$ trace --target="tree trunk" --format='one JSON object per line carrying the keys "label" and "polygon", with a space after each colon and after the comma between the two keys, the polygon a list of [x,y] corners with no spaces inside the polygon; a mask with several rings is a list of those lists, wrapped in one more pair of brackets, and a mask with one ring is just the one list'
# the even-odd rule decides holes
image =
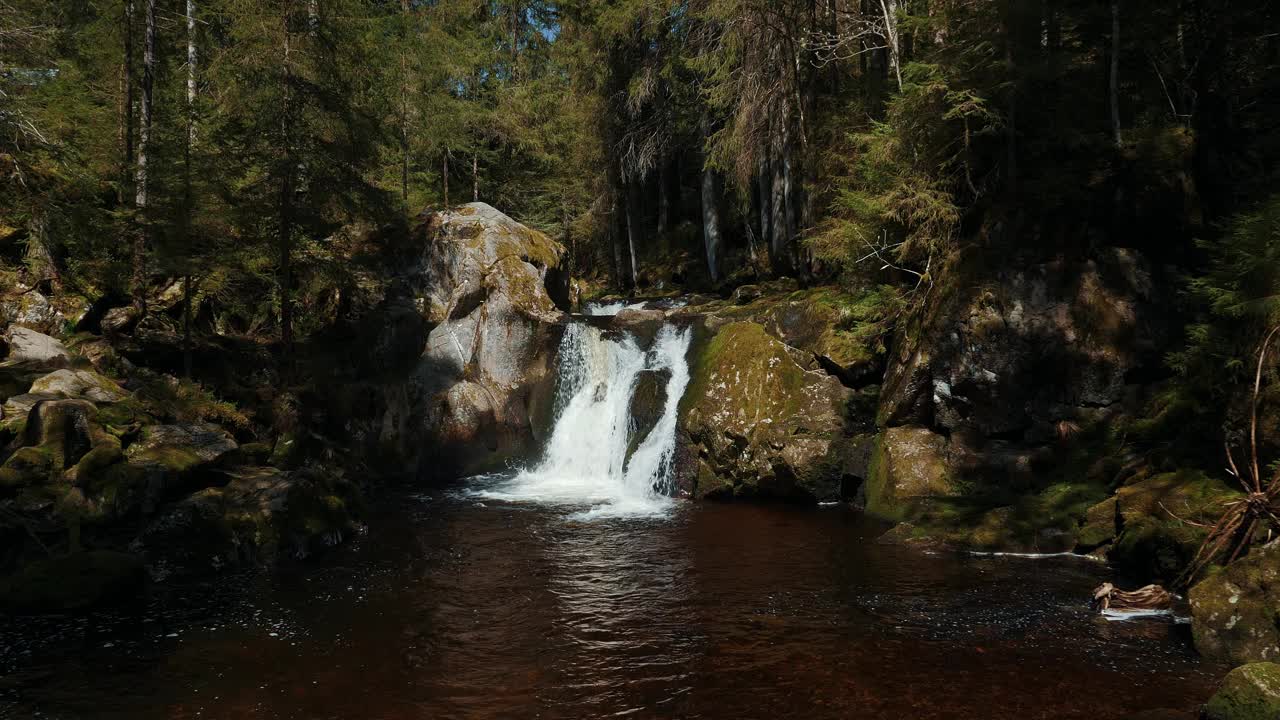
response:
{"label": "tree trunk", "polygon": [[669,189],[670,181],[669,164],[663,160],[660,164],[657,180],[658,188],[658,212],[656,232],[660,236],[664,236],[669,230]]}
{"label": "tree trunk", "polygon": [[781,133],[784,137],[775,141],[770,164],[772,178],[771,185],[770,219],[772,225],[770,235],[771,243],[770,247],[775,273],[786,273],[789,269],[789,255],[790,235],[787,220],[788,212],[787,207],[786,172],[783,154],[786,142],[784,129]]}
{"label": "tree trunk", "polygon": [[638,266],[636,254],[636,247],[640,235],[638,202],[635,183],[626,183],[625,205],[626,209],[627,237],[630,265],[630,283],[632,288],[638,287]]}
{"label": "tree trunk", "polygon": [[[277,269],[280,303],[282,381],[287,383],[292,376],[293,362],[292,249],[293,239],[294,213],[293,207],[296,165],[294,153],[294,135],[295,131],[293,111],[291,40],[287,15],[284,19],[284,51],[283,55],[285,82],[282,116],[282,130],[284,150],[283,174],[280,187],[278,227],[279,232],[278,245],[279,260]],[[308,19],[314,32],[314,16],[309,12]]]}
{"label": "tree trunk", "polygon": [[152,120],[153,90],[156,66],[156,0],[146,0],[146,27],[144,45],[144,66],[139,144],[136,166],[136,188],[135,203],[141,222],[134,237],[133,254],[133,274],[132,281],[135,305],[140,317],[146,314],[147,249],[149,219],[148,214],[149,189],[148,184],[148,157],[150,146]]}
{"label": "tree trunk", "polygon": [[133,40],[133,25],[134,5],[133,0],[125,0],[123,7],[124,58],[121,70],[122,101],[121,114],[121,143],[123,152],[118,198],[122,206],[133,200],[130,184],[134,160],[134,125]]}
{"label": "tree trunk", "polygon": [[449,153],[448,148],[445,148],[443,155],[442,177],[443,189],[443,201],[445,209],[450,208],[449,195]]}
{"label": "tree trunk", "polygon": [[196,37],[196,9],[195,0],[186,0],[187,49],[187,122],[184,151],[184,225],[186,265],[184,277],[183,312],[183,359],[184,377],[190,378],[192,368],[191,345],[191,300],[192,286],[190,266],[193,254],[192,220],[193,214],[192,165],[191,154],[194,141],[196,109],[195,105],[197,89],[196,72],[198,57]]}
{"label": "tree trunk", "polygon": [[885,25],[885,43],[888,49],[890,67],[894,72],[899,92],[903,85],[901,69],[902,57],[900,35],[897,20],[897,0],[879,0],[881,10]]}
{"label": "tree trunk", "polygon": [[768,157],[767,145],[761,161],[757,177],[760,233],[760,241],[765,248],[771,248],[771,236],[770,205],[772,201],[772,180]]}
{"label": "tree trunk", "polygon": [[711,167],[704,167],[701,180],[701,196],[704,242],[709,273],[713,284],[718,284],[720,279],[722,244],[715,173]]}
{"label": "tree trunk", "polygon": [[1014,6],[1017,0],[1005,0],[1004,17],[1004,50],[1007,76],[1010,80],[1007,92],[1006,127],[1006,177],[1007,189],[1010,195],[1016,195],[1018,182],[1017,117],[1017,97],[1019,86],[1018,69],[1016,65],[1015,53],[1016,35],[1018,27]]}
{"label": "tree trunk", "polygon": [[1111,121],[1111,126],[1113,141],[1117,148],[1122,147],[1122,139],[1120,119],[1118,81],[1120,46],[1120,15],[1119,0],[1111,0],[1110,4],[1111,22],[1111,38],[1109,78],[1109,94]]}
{"label": "tree trunk", "polygon": [[473,151],[472,173],[473,187],[473,202],[479,202],[480,198],[479,193],[478,158],[478,151]]}

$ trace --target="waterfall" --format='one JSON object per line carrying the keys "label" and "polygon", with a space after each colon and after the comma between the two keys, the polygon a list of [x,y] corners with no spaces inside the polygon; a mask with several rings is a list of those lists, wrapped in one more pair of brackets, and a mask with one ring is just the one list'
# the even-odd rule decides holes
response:
{"label": "waterfall", "polygon": [[[692,333],[669,325],[662,328],[648,351],[643,350],[632,335],[611,336],[583,322],[569,325],[560,346],[555,423],[540,462],[481,495],[495,499],[593,506],[583,517],[660,514],[669,507],[678,406],[690,378],[686,357]],[[642,373],[669,371],[661,414],[645,438],[635,438],[632,404]]]}

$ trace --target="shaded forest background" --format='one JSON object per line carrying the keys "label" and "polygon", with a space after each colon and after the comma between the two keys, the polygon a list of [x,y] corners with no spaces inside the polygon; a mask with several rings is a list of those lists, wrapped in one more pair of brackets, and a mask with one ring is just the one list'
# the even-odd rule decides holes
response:
{"label": "shaded forest background", "polygon": [[332,323],[353,253],[405,230],[422,210],[480,199],[564,242],[586,293],[720,291],[775,276],[838,286],[857,297],[862,320],[883,338],[942,285],[979,280],[985,268],[1088,254],[1106,245],[1133,248],[1184,280],[1179,311],[1188,331],[1167,365],[1179,380],[1154,411],[1152,436],[1217,440],[1228,402],[1246,381],[1261,333],[1280,318],[1280,198],[1275,192],[1280,131],[1280,9],[1266,0],[643,0],[536,2],[520,0],[0,0],[0,288],[82,298],[96,307],[129,306],[137,323],[158,291],[180,288],[183,328],[261,342],[287,364],[295,345]]}

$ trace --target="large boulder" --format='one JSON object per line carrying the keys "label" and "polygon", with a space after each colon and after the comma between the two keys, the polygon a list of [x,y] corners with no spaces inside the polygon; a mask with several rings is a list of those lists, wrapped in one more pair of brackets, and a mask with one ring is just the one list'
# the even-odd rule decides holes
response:
{"label": "large boulder", "polygon": [[1121,408],[1129,398],[1130,380],[1146,367],[1159,367],[1171,317],[1145,262],[1133,251],[1111,248],[1086,261],[1061,260],[1029,266],[1015,263],[979,284],[965,285],[963,279],[977,276],[958,259],[949,273],[950,286],[936,288],[924,313],[901,334],[892,352],[884,384],[879,420],[883,426],[919,425],[958,435],[977,448],[994,439],[1020,446],[1041,446],[1057,441],[1064,423],[1097,422],[1100,414]]}
{"label": "large boulder", "polygon": [[1280,661],[1280,545],[1274,544],[1254,549],[1245,557],[1229,565],[1195,585],[1189,593],[1192,615],[1192,629],[1196,648],[1207,658],[1238,664],[1267,661]]}
{"label": "large boulder", "polygon": [[1222,514],[1227,503],[1239,498],[1239,493],[1221,482],[1196,471],[1185,470],[1135,479],[1117,489],[1115,495],[1088,509],[1079,537],[1082,551],[1105,546],[1110,560],[1119,568],[1140,577],[1170,581],[1176,578],[1193,558],[1206,535],[1206,528],[1212,526]]}
{"label": "large boulder", "polygon": [[681,488],[697,497],[771,497],[810,500],[838,499],[857,450],[845,430],[845,412],[852,393],[829,374],[804,368],[805,357],[768,333],[759,323],[732,321],[694,347],[690,383],[681,404],[677,472]]}
{"label": "large boulder", "polygon": [[4,360],[4,364],[32,363],[48,367],[65,367],[69,361],[69,354],[67,349],[60,341],[31,329],[19,326],[11,326],[5,334],[4,339],[9,351]]}
{"label": "large boulder", "polygon": [[92,477],[80,478],[93,500],[99,516],[105,519],[114,519],[139,513],[150,514],[168,500],[210,485],[224,483],[226,473],[237,458],[237,443],[223,428],[211,424],[145,425],[140,435],[124,452],[124,462],[106,467]]}
{"label": "large boulder", "polygon": [[449,467],[436,463],[431,469],[442,474],[479,471],[500,465],[504,460],[532,450],[531,409],[535,393],[553,372],[553,357],[567,317],[549,292],[560,285],[560,264],[565,250],[545,235],[524,226],[482,202],[430,215],[415,232],[422,245],[425,261],[421,276],[423,313],[434,326],[417,369],[410,380],[410,394],[424,410],[419,422],[439,455],[454,460]]}
{"label": "large boulder", "polygon": [[1237,667],[1225,677],[1216,693],[1204,707],[1202,717],[1206,720],[1275,720],[1280,717],[1280,665],[1269,662],[1260,662]]}
{"label": "large boulder", "polygon": [[866,492],[866,509],[870,512],[890,519],[905,519],[922,510],[929,500],[952,495],[954,488],[947,462],[947,438],[922,427],[894,427],[887,429],[880,435],[872,461]]}

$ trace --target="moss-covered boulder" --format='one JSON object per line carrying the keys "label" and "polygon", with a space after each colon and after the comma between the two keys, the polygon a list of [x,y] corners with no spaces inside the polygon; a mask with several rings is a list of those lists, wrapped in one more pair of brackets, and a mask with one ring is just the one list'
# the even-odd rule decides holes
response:
{"label": "moss-covered boulder", "polygon": [[122,401],[126,396],[125,391],[113,381],[91,370],[60,369],[35,380],[28,393],[35,395],[73,399],[83,399],[98,403],[110,403]]}
{"label": "moss-covered boulder", "polygon": [[37,447],[23,447],[15,451],[0,467],[0,494],[7,490],[15,491],[21,488],[48,482],[53,474],[53,458],[49,452]]}
{"label": "moss-covered boulder", "polygon": [[0,584],[0,608],[14,614],[39,614],[77,611],[108,604],[116,604],[136,599],[145,587],[148,577],[141,559],[134,555],[104,550],[93,550],[32,562]]}
{"label": "moss-covered boulder", "polygon": [[135,547],[144,554],[157,577],[194,576],[240,566],[269,565],[286,558],[301,558],[339,543],[356,532],[363,505],[356,486],[337,476],[306,470],[286,472],[273,468],[244,468],[234,472],[227,486],[202,490],[164,509],[135,540]]}
{"label": "moss-covered boulder", "polygon": [[1280,545],[1274,544],[1252,550],[1247,556],[1203,579],[1190,590],[1189,597],[1192,613],[1192,628],[1195,645],[1202,655],[1217,660],[1235,663],[1280,661]]}
{"label": "moss-covered boulder", "polygon": [[866,494],[866,507],[869,512],[891,519],[905,519],[919,514],[932,499],[950,496],[955,491],[946,459],[948,439],[922,427],[895,427],[886,429],[879,437],[872,459]]}
{"label": "moss-covered boulder", "polygon": [[810,500],[839,498],[850,451],[850,438],[845,431],[845,411],[851,392],[825,372],[806,370],[798,353],[775,338],[756,322],[732,322],[721,328],[694,349],[690,383],[681,404],[680,437],[686,448],[680,453],[677,470],[682,487],[699,497],[760,496]]}
{"label": "moss-covered boulder", "polygon": [[473,203],[429,216],[413,235],[422,243],[424,268],[417,280],[421,287],[423,315],[434,325],[409,387],[414,416],[404,430],[438,457],[457,462],[432,462],[427,469],[443,474],[475,472],[500,466],[505,460],[533,450],[532,397],[535,390],[553,371],[553,358],[567,320],[567,295],[559,297],[563,247],[543,234],[520,224],[484,203]]}
{"label": "moss-covered boulder", "polygon": [[1218,690],[1203,709],[1203,719],[1208,720],[1275,720],[1280,717],[1280,665],[1269,662],[1258,662],[1236,668],[1225,677]]}
{"label": "moss-covered boulder", "polygon": [[1175,578],[1192,558],[1205,536],[1205,525],[1212,525],[1225,509],[1225,504],[1238,498],[1240,494],[1224,484],[1197,471],[1185,470],[1146,478],[1119,488],[1113,497],[1098,503],[1087,512],[1087,521],[1080,533],[1081,550],[1089,550],[1109,544],[1108,556],[1118,567],[1141,577],[1155,578],[1167,581]]}

